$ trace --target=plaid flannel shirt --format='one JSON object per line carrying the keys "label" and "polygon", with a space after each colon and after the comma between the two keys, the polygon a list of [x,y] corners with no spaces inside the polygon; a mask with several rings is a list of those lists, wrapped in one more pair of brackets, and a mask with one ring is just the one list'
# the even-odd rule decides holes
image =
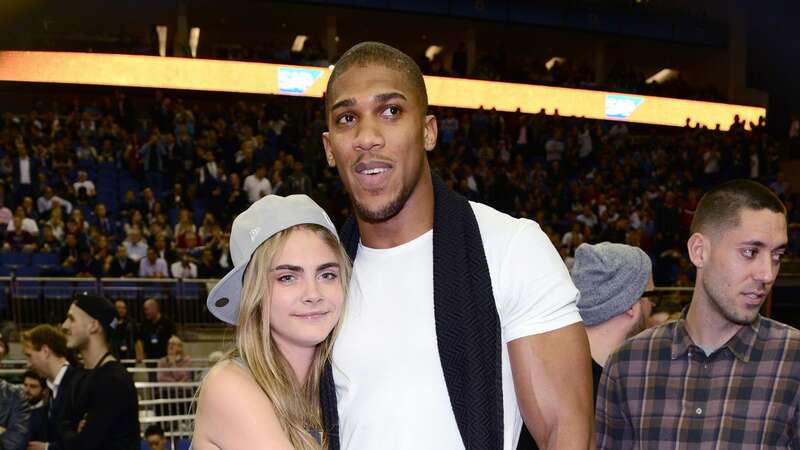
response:
{"label": "plaid flannel shirt", "polygon": [[800,449],[799,423],[800,389],[800,331],[775,321],[759,316],[751,325],[745,326],[725,345],[708,356],[688,336],[683,318],[646,331],[629,340],[610,357],[600,382],[596,404],[597,438],[598,449],[650,449],[654,450],[701,449],[766,449],[785,448]]}

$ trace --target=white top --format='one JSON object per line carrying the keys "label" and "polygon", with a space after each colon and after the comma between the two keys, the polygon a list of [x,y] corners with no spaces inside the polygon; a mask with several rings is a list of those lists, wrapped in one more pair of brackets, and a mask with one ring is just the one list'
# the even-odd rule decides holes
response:
{"label": "white top", "polygon": [[[403,450],[464,448],[452,410],[438,352],[433,305],[433,231],[429,232],[407,243],[390,249],[371,249],[360,244],[354,266],[342,329],[336,342],[332,359],[339,411],[342,449],[386,449]],[[516,339],[561,328],[581,320],[575,304],[578,294],[559,255],[539,226],[533,221],[513,218],[482,204],[470,203],[476,216],[483,241],[504,344]],[[516,399],[507,347],[502,345],[502,361],[505,450],[515,450],[523,422]]]}
{"label": "white top", "polygon": [[92,194],[96,191],[94,183],[90,180],[86,180],[86,181],[73,183],[73,187],[76,194],[81,187],[83,187],[87,190],[87,195],[94,195]]}
{"label": "white top", "polygon": [[19,158],[20,180],[20,184],[31,184],[32,180],[31,178],[30,163],[30,157]]}
{"label": "white top", "polygon": [[197,267],[195,263],[190,262],[188,267],[184,267],[181,261],[177,261],[172,263],[170,267],[173,278],[197,278]]}
{"label": "white top", "polygon": [[54,399],[57,397],[59,385],[60,385],[62,380],[70,363],[66,362],[61,368],[55,378],[52,382],[48,379],[46,381],[47,384],[52,393],[52,398]]}
{"label": "white top", "polygon": [[267,176],[258,181],[254,173],[245,178],[243,185],[243,189],[248,195],[249,202],[253,203],[263,197],[272,193],[272,186]]}

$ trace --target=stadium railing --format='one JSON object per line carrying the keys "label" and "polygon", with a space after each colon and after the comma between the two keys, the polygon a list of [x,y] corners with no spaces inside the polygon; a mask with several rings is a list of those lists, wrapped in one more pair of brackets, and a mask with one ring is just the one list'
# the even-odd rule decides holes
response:
{"label": "stadium railing", "polygon": [[20,328],[27,328],[43,323],[59,323],[63,321],[74,294],[86,291],[107,296],[111,300],[126,300],[129,317],[140,323],[143,318],[143,304],[147,299],[154,298],[159,300],[162,312],[174,320],[179,326],[190,327],[224,327],[225,325],[209,313],[205,305],[208,291],[216,284],[217,279],[179,279],[167,278],[151,279],[129,278],[72,278],[50,277],[0,277],[0,317],[5,315]]}

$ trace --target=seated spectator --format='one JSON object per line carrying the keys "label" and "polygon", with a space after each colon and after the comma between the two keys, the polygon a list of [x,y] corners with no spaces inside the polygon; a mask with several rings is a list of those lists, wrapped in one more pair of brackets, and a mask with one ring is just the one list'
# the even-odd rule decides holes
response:
{"label": "seated spectator", "polygon": [[[26,450],[30,433],[30,408],[23,389],[0,378],[0,448],[7,450]],[[0,336],[0,362],[6,357],[8,350],[7,341]]]}
{"label": "seated spectator", "polygon": [[82,248],[79,253],[79,257],[74,265],[73,269],[76,277],[89,277],[98,278],[103,275],[103,262],[96,260],[93,255],[91,250],[88,248]]}
{"label": "seated spectator", "polygon": [[80,139],[80,143],[75,149],[75,154],[76,158],[79,163],[83,161],[90,164],[94,164],[98,157],[98,153],[96,148],[89,143],[88,137],[84,135]]}
{"label": "seated spectator", "polygon": [[187,233],[178,238],[176,248],[184,250],[192,257],[198,257],[204,249],[195,233]]}
{"label": "seated spectator", "polygon": [[178,242],[187,234],[197,234],[197,228],[192,220],[191,212],[187,209],[181,209],[179,212],[178,220],[174,228],[174,235],[177,242]]}
{"label": "seated spectator", "polygon": [[80,257],[80,253],[82,249],[75,234],[69,233],[66,238],[64,246],[60,249],[60,261],[62,269],[67,273],[74,274]]}
{"label": "seated spectator", "polygon": [[169,276],[168,268],[166,261],[158,256],[154,248],[148,248],[146,256],[139,261],[139,277],[146,278],[165,278]]}
{"label": "seated spectator", "polygon": [[56,237],[53,233],[52,225],[46,224],[42,228],[42,233],[38,241],[38,252],[48,253],[59,252],[61,248],[61,243]]}
{"label": "seated spectator", "polygon": [[37,199],[37,208],[40,218],[45,218],[49,217],[54,204],[59,204],[61,208],[67,211],[72,211],[72,204],[66,200],[60,197],[55,195],[53,189],[49,186],[45,186],[42,191],[42,195]]}
{"label": "seated spectator", "polygon": [[91,224],[97,226],[102,234],[109,237],[113,237],[117,234],[118,228],[116,221],[109,217],[106,205],[102,203],[95,204],[94,213],[92,217]]}
{"label": "seated spectator", "polygon": [[198,270],[197,265],[194,263],[185,250],[179,250],[179,259],[170,266],[170,270],[173,278],[183,279],[184,278],[197,278]]}
{"label": "seated spectator", "polygon": [[124,247],[125,246],[128,257],[135,262],[138,262],[147,255],[148,244],[143,240],[140,228],[132,228],[123,242]]}
{"label": "seated spectator", "polygon": [[123,245],[119,245],[115,254],[115,256],[110,263],[106,275],[109,277],[117,278],[126,277],[134,277],[138,274],[139,268],[138,263],[127,256],[127,248]]}
{"label": "seated spectator", "polygon": [[209,212],[205,214],[202,224],[198,230],[198,236],[202,242],[207,242],[211,237],[215,229],[219,227],[215,218],[213,214]]}
{"label": "seated spectator", "polygon": [[85,189],[86,193],[88,197],[92,198],[96,196],[96,191],[94,183],[88,179],[88,175],[86,171],[82,170],[78,172],[78,180],[73,184],[73,188],[77,196],[81,188]]}
{"label": "seated spectator", "polygon": [[198,274],[198,278],[209,279],[214,279],[219,278],[222,274],[222,269],[211,250],[206,249],[202,251],[202,256],[197,268]]}
{"label": "seated spectator", "polygon": [[6,238],[2,249],[6,251],[23,252],[23,251],[28,252],[34,251],[36,246],[34,237],[22,227],[22,220],[18,217],[14,217],[6,232]]}
{"label": "seated spectator", "polygon": [[66,229],[66,225],[63,219],[64,210],[62,208],[60,204],[54,204],[50,212],[50,218],[44,223],[52,228],[53,235],[58,239],[63,241]]}
{"label": "seated spectator", "polygon": [[[183,342],[178,336],[174,335],[169,338],[167,346],[167,355],[159,359],[157,365],[158,369],[175,368],[184,368],[191,367],[192,360],[189,355],[184,354],[183,347]],[[157,380],[160,382],[185,382],[192,381],[192,371],[159,371],[157,374]]]}
{"label": "seated spectator", "polygon": [[146,224],[144,221],[144,217],[141,211],[139,209],[130,211],[129,220],[124,226],[124,230],[127,236],[134,229],[139,229],[141,233],[146,238],[148,234],[148,229]]}
{"label": "seated spectator", "polygon": [[148,426],[145,432],[145,440],[148,444],[149,450],[168,450],[167,443],[168,442],[166,438],[163,430],[160,425],[156,424]]}
{"label": "seated spectator", "polygon": [[50,395],[44,378],[39,375],[33,370],[29,369],[24,373],[22,387],[29,406],[31,411],[30,432],[29,441],[35,441],[46,442],[47,422],[48,415],[47,412],[50,399]]}
{"label": "seated spectator", "polygon": [[[14,217],[20,219],[20,229],[28,233],[33,236],[38,236],[39,232],[39,228],[35,220],[31,218],[26,216],[24,212],[24,209],[20,204],[15,211]],[[13,220],[8,224],[6,231],[14,231],[17,226]]]}
{"label": "seated spectator", "polygon": [[[164,259],[168,264],[177,260],[178,258],[174,251],[171,249],[169,247],[167,239],[163,232],[161,232],[161,235],[153,238],[152,240],[154,248],[158,257]],[[154,223],[156,229],[160,227],[160,226]]]}
{"label": "seated spectator", "polygon": [[263,165],[259,165],[254,173],[246,177],[244,181],[243,190],[247,193],[249,202],[253,203],[262,197],[272,193],[272,186],[267,176],[267,168]]}

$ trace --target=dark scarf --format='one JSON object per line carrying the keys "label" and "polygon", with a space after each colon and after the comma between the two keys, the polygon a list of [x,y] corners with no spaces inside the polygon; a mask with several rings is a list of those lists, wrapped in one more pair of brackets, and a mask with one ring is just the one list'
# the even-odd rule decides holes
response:
{"label": "dark scarf", "polygon": [[[433,253],[434,309],[438,349],[452,409],[466,450],[495,450],[503,448],[504,436],[500,323],[495,304],[489,271],[477,222],[473,210],[465,198],[449,190],[438,175],[433,175],[434,197]],[[331,436],[329,450],[339,450],[338,415],[334,382],[331,368],[328,362],[321,380],[321,398],[324,422]],[[355,219],[351,217],[341,230],[342,241],[351,258],[355,259],[360,237]]]}

